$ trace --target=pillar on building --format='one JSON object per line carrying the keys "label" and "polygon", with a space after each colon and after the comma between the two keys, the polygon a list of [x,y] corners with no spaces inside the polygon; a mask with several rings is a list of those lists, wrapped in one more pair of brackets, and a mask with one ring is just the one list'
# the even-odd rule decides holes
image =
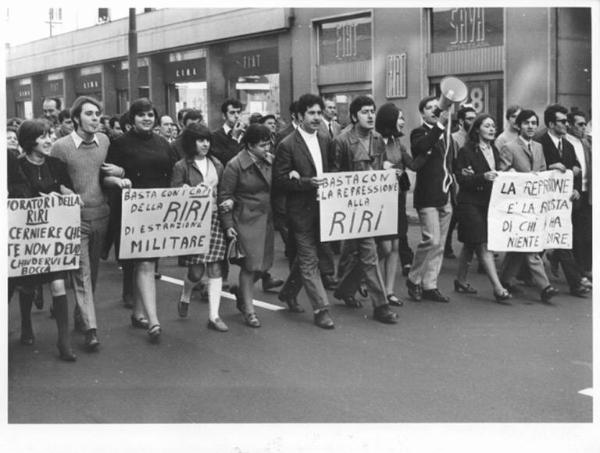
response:
{"label": "pillar on building", "polygon": [[209,118],[208,127],[212,130],[217,129],[223,122],[221,111],[221,105],[228,96],[227,87],[228,82],[225,76],[224,65],[224,60],[223,56],[227,54],[227,46],[224,44],[215,45],[209,46],[207,50],[206,77],[208,82],[207,87],[207,99]]}

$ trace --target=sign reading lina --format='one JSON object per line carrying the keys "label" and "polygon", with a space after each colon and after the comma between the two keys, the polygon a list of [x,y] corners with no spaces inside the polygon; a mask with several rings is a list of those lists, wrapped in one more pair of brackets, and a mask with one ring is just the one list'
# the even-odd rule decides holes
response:
{"label": "sign reading lina", "polygon": [[324,173],[325,184],[319,188],[318,197],[320,204],[320,226],[321,242],[397,234],[398,206],[399,185],[394,170],[379,171]]}

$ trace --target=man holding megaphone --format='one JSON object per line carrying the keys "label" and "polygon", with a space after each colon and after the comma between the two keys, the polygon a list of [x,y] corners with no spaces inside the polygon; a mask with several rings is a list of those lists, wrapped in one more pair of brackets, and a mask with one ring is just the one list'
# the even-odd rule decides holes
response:
{"label": "man holding megaphone", "polygon": [[452,79],[459,82],[446,91],[442,80],[442,102],[433,96],[426,97],[419,102],[419,110],[424,123],[410,133],[411,148],[416,172],[416,181],[414,193],[414,204],[419,216],[422,233],[422,239],[417,248],[411,269],[406,282],[409,295],[415,300],[427,299],[437,302],[449,302],[449,298],[441,293],[437,286],[437,279],[442,265],[445,240],[452,214],[451,196],[450,192],[454,183],[452,172],[452,161],[458,147],[450,133],[449,110],[455,102],[465,101],[467,92],[466,87],[457,79]]}

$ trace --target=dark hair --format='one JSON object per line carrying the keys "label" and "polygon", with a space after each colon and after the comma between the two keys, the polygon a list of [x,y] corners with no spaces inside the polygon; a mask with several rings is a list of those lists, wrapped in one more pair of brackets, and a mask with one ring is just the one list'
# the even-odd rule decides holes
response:
{"label": "dark hair", "polygon": [[265,120],[272,119],[277,120],[276,116],[273,114],[266,114],[260,118],[258,122],[261,124],[263,124],[267,121]]}
{"label": "dark hair", "polygon": [[129,124],[131,125],[135,124],[135,116],[148,111],[153,111],[155,115],[155,122],[156,124],[157,116],[156,111],[153,106],[152,102],[147,98],[140,98],[133,101],[130,106],[129,113]]}
{"label": "dark hair", "polygon": [[580,110],[574,110],[570,112],[569,112],[567,116],[567,117],[569,124],[574,125],[575,123],[575,117],[578,116],[583,117],[586,122],[587,122],[587,118],[586,114],[582,111]]}
{"label": "dark hair", "polygon": [[296,114],[300,114],[304,115],[309,108],[317,104],[324,110],[324,106],[323,101],[320,97],[310,93],[308,93],[303,95],[298,99],[296,107]]}
{"label": "dark hair", "polygon": [[185,114],[186,113],[190,110],[192,110],[189,108],[182,108],[184,109],[180,109],[177,114],[177,121],[182,124],[183,124],[183,118]]}
{"label": "dark hair", "polygon": [[232,107],[237,109],[237,108],[241,109],[243,108],[242,104],[239,100],[231,98],[229,98],[224,101],[221,106],[221,110],[223,114],[226,114],[229,106],[231,105]]}
{"label": "dark hair", "polygon": [[296,115],[298,108],[298,101],[296,100],[291,102],[289,108],[289,112],[292,116],[295,115]]}
{"label": "dark hair", "polygon": [[544,112],[544,122],[547,128],[550,122],[554,123],[556,120],[556,113],[562,113],[568,115],[569,112],[567,108],[559,104],[553,104],[548,106]]}
{"label": "dark hair", "polygon": [[510,117],[518,111],[523,109],[518,105],[512,105],[507,108],[505,117],[508,121]]}
{"label": "dark hair", "polygon": [[355,98],[351,103],[349,108],[350,118],[353,123],[356,122],[355,118],[360,110],[365,106],[372,106],[376,109],[376,105],[374,101],[371,97],[364,95],[360,95]]}
{"label": "dark hair", "polygon": [[119,117],[117,116],[111,116],[109,120],[109,126],[112,130],[114,127],[115,123],[118,123],[119,121]]}
{"label": "dark hair", "polygon": [[437,100],[438,98],[435,96],[432,95],[430,96],[425,97],[419,102],[418,107],[420,113],[423,113],[424,109],[429,102],[433,100]]}
{"label": "dark hair", "polygon": [[377,112],[375,122],[375,130],[380,133],[384,137],[391,137],[400,135],[397,129],[397,123],[400,111],[400,110],[393,102],[388,102],[380,107]]}
{"label": "dark hair", "polygon": [[270,141],[271,137],[271,130],[266,126],[261,124],[255,123],[251,123],[247,128],[243,137],[243,141],[246,146],[254,145],[262,141]]}
{"label": "dark hair", "polygon": [[7,125],[9,126],[13,126],[18,128],[22,123],[24,121],[22,118],[16,117],[12,117],[8,119],[7,120]]}
{"label": "dark hair", "polygon": [[118,121],[121,128],[123,132],[126,132],[126,125],[131,125],[130,119],[130,115],[129,111],[126,111],[119,117]]}
{"label": "dark hair", "polygon": [[249,122],[249,124],[257,123],[262,124],[261,120],[262,118],[262,114],[257,112],[251,114],[248,120]]}
{"label": "dark hair", "polygon": [[470,112],[476,113],[476,111],[473,107],[469,106],[462,106],[457,112],[457,119],[459,120],[463,120],[463,122],[466,118],[466,114]]}
{"label": "dark hair", "polygon": [[58,115],[58,122],[61,123],[66,119],[70,119],[71,117],[70,111],[66,109],[64,109],[60,111]]}
{"label": "dark hair", "polygon": [[31,120],[26,120],[22,123],[17,132],[17,136],[19,144],[25,153],[30,153],[36,145],[36,140],[40,137],[51,131],[51,125],[46,119],[35,119]]}
{"label": "dark hair", "polygon": [[521,123],[529,119],[534,115],[539,125],[539,118],[535,111],[528,109],[523,109],[519,114],[516,119],[516,125],[520,130],[520,127]]}
{"label": "dark hair", "polygon": [[182,118],[182,123],[185,127],[186,122],[189,120],[197,120],[201,121],[203,120],[203,116],[200,110],[196,109],[188,109],[184,114]]}
{"label": "dark hair", "polygon": [[8,132],[12,132],[17,133],[18,131],[18,127],[11,125],[7,125],[6,130]]}
{"label": "dark hair", "polygon": [[62,104],[61,100],[59,98],[53,97],[46,97],[48,98],[44,98],[42,103],[48,101],[54,101],[56,106],[57,111],[58,110],[61,110]]}
{"label": "dark hair", "polygon": [[70,110],[71,119],[73,120],[74,124],[74,129],[77,130],[79,125],[77,121],[80,121],[80,117],[83,105],[86,103],[90,103],[94,105],[102,112],[102,107],[99,101],[93,97],[87,96],[78,96],[73,103]]}
{"label": "dark hair", "polygon": [[196,148],[196,141],[200,139],[208,139],[211,146],[209,149],[209,154],[211,154],[213,141],[211,132],[207,127],[199,123],[192,123],[185,127],[181,135],[182,139],[182,148],[186,156],[190,158],[194,157],[197,153]]}
{"label": "dark hair", "polygon": [[496,119],[488,113],[484,113],[477,116],[470,128],[468,132],[468,136],[470,141],[474,143],[478,143],[478,133],[482,123],[487,119],[492,119],[496,125]]}

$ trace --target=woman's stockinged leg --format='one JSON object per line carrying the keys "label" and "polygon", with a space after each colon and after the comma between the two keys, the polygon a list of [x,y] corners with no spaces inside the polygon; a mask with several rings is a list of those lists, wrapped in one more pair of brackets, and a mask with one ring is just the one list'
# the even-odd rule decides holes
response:
{"label": "woman's stockinged leg", "polygon": [[486,273],[494,289],[494,292],[498,294],[502,292],[504,289],[500,281],[495,264],[493,253],[489,251],[487,247],[487,243],[483,243],[477,248],[477,252],[478,258],[480,262],[483,266]]}
{"label": "woman's stockinged leg", "polygon": [[249,271],[242,268],[239,274],[239,291],[246,313],[254,313],[254,307],[252,302],[253,298],[253,290],[254,284],[257,278],[255,271]]}
{"label": "woman's stockinged leg", "polygon": [[180,297],[180,301],[185,303],[189,303],[191,298],[192,291],[201,280],[205,269],[204,264],[193,264],[188,267],[188,271],[184,279],[184,285]]}
{"label": "woman's stockinged leg", "polygon": [[155,274],[155,263],[151,261],[143,261],[139,262],[136,262],[134,270],[135,284],[139,297],[147,316],[150,326],[158,325],[159,323],[157,316],[156,303],[156,290],[154,272]]}
{"label": "woman's stockinged leg", "polygon": [[469,244],[464,244],[459,255],[457,273],[456,280],[462,284],[467,284],[467,277],[470,263],[472,259],[473,253],[473,247]]}

